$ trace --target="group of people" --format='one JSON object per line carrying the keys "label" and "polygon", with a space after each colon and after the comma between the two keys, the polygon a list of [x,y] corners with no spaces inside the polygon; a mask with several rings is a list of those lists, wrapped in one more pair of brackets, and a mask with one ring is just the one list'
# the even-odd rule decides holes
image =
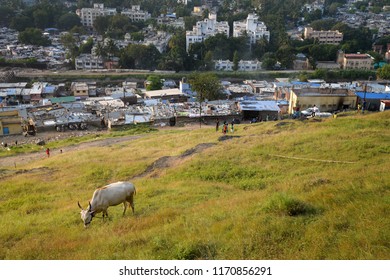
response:
{"label": "group of people", "polygon": [[[229,126],[227,121],[225,120],[222,127],[222,133],[224,134],[228,133],[229,127],[227,126]],[[219,119],[216,119],[216,132],[220,131],[219,130],[220,123]],[[232,134],[234,131],[234,120],[232,120],[230,124],[230,129]]]}

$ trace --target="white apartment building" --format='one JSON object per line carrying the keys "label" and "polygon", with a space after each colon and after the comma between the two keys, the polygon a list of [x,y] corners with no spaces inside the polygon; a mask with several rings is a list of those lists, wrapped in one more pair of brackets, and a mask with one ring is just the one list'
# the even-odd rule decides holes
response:
{"label": "white apartment building", "polygon": [[186,31],[186,51],[188,52],[189,48],[191,44],[199,42],[203,42],[205,39],[218,33],[222,33],[229,37],[230,28],[229,27],[228,22],[225,21],[221,22],[217,22],[217,15],[214,13],[210,13],[208,18],[197,22],[192,31]]}
{"label": "white apartment building", "polygon": [[140,5],[133,5],[131,9],[126,9],[121,12],[121,14],[126,16],[132,21],[145,21],[151,18],[151,14],[146,11],[144,11],[140,9]]}
{"label": "white apartment building", "polygon": [[314,28],[310,27],[305,27],[304,32],[304,38],[307,39],[313,39],[317,40],[320,44],[340,44],[343,39],[343,34],[337,30],[333,31],[329,30],[327,31],[317,31],[312,29]]}
{"label": "white apartment building", "polygon": [[[238,71],[254,71],[261,70],[261,66],[262,64],[260,61],[256,60],[240,60],[238,64]],[[234,64],[232,61],[228,60],[216,60],[215,62],[214,60],[215,66],[215,70],[222,71],[233,71],[233,68]]]}
{"label": "white apartment building", "polygon": [[266,24],[265,26],[264,22],[258,20],[258,16],[255,14],[248,14],[247,19],[243,21],[237,21],[233,22],[233,37],[237,37],[241,36],[246,32],[250,39],[250,44],[253,44],[258,40],[264,37],[268,42],[270,39],[270,33],[267,29]]}
{"label": "white apartment building", "polygon": [[76,11],[76,14],[80,17],[82,25],[85,26],[92,27],[95,19],[100,16],[107,16],[116,15],[117,13],[116,9],[114,8],[106,8],[105,9],[104,4],[101,4],[95,3],[93,8],[83,8],[79,10]]}
{"label": "white apartment building", "polygon": [[100,69],[104,69],[104,63],[102,58],[88,54],[82,54],[75,59],[75,66],[76,70],[90,70],[95,69],[93,70]]}

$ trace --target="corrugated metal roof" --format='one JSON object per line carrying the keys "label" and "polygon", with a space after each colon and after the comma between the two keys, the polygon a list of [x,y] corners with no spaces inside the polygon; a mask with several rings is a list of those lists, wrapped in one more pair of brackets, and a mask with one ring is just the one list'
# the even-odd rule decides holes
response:
{"label": "corrugated metal roof", "polygon": [[264,101],[252,100],[249,100],[245,101],[241,101],[239,104],[240,107],[242,111],[280,111],[280,109],[276,101]]}
{"label": "corrugated metal roof", "polygon": [[365,95],[366,99],[371,99],[386,100],[390,100],[390,93],[386,92],[382,93],[364,92],[355,92],[355,93],[358,97],[363,99]]}

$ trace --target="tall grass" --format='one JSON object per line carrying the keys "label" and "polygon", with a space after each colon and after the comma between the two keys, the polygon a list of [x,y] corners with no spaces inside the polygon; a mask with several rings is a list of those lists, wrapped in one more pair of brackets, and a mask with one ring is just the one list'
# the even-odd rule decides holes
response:
{"label": "tall grass", "polygon": [[[220,133],[216,133],[213,127],[192,130],[158,131],[124,143],[67,152],[2,171],[0,179],[0,213],[2,224],[0,231],[0,259],[390,259],[390,210],[389,112],[361,116],[349,116],[315,122],[289,121],[237,125],[234,139],[219,142]],[[108,222],[95,217],[89,229],[84,229],[79,213],[78,200],[85,208],[95,188],[117,180],[131,180],[136,184],[135,209],[136,213],[133,217],[130,211],[122,218],[122,206],[110,207]],[[201,143],[214,143],[202,151],[180,156]],[[169,159],[169,164],[158,166],[152,165],[162,158]]]}

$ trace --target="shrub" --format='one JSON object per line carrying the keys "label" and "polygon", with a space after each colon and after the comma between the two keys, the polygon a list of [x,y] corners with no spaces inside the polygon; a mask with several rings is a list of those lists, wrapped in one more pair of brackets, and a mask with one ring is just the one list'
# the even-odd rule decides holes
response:
{"label": "shrub", "polygon": [[271,197],[271,198],[265,207],[266,211],[281,213],[290,216],[308,215],[312,214],[316,214],[316,209],[312,206],[308,204],[297,199],[293,198],[286,194],[278,193]]}

